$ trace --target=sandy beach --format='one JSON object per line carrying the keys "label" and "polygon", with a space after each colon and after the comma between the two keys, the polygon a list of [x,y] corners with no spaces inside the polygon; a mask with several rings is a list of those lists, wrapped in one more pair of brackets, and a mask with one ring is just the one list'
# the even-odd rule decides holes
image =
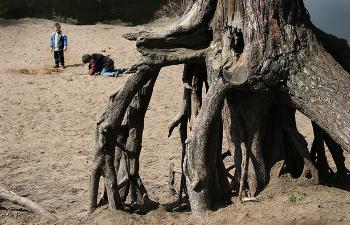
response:
{"label": "sandy beach", "polygon": [[[53,21],[40,19],[5,20],[0,21],[0,188],[4,188],[39,204],[56,216],[59,220],[52,223],[25,208],[0,199],[0,224],[166,224],[193,224],[192,212],[187,208],[177,212],[167,212],[164,206],[178,199],[168,191],[167,183],[169,174],[168,166],[171,162],[180,167],[181,153],[181,145],[177,127],[168,139],[168,129],[181,106],[183,89],[182,80],[182,65],[162,68],[155,86],[152,99],[145,118],[145,128],[140,161],[140,174],[151,200],[159,202],[159,207],[150,209],[146,212],[114,211],[109,210],[107,205],[99,208],[91,215],[87,216],[88,185],[94,150],[94,135],[96,123],[107,103],[109,94],[122,84],[128,75],[123,73],[119,78],[96,76],[88,76],[88,67],[81,62],[81,55],[86,54],[99,53],[110,56],[115,62],[115,68],[127,68],[136,63],[140,55],[135,46],[135,42],[124,39],[122,35],[139,27],[129,27],[103,24],[82,26],[66,24],[62,24],[62,31],[68,36],[68,49],[65,53],[66,69],[53,69],[54,62],[53,54],[50,50],[50,37],[53,31]],[[350,224],[350,179],[341,179],[327,186],[310,184],[306,179],[294,179],[286,175],[280,178],[276,177],[277,164],[271,172],[271,180],[267,188],[257,196],[257,202],[238,203],[236,195],[232,194],[232,204],[222,206],[213,211],[208,211],[204,224]],[[310,121],[298,112],[298,127],[308,142],[310,150],[313,137]],[[291,202],[290,197],[297,194],[303,197],[301,201]],[[347,168],[350,168],[350,154],[345,152]],[[327,153],[330,166],[336,171],[330,155]],[[161,29],[161,25],[154,25],[147,28],[154,30]]]}

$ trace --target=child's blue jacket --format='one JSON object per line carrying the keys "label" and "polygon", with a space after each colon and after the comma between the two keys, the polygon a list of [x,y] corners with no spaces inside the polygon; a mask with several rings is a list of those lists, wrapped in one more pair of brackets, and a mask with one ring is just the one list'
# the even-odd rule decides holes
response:
{"label": "child's blue jacket", "polygon": [[53,34],[51,36],[51,42],[50,47],[53,48],[54,51],[62,51],[64,47],[68,46],[67,45],[67,36],[61,31],[59,32],[53,32]]}

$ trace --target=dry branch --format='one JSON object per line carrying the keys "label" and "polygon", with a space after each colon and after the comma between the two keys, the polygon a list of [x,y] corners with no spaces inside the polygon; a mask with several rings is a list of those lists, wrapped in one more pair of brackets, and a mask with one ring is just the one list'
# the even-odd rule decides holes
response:
{"label": "dry branch", "polygon": [[0,188],[0,198],[10,201],[14,203],[28,208],[32,211],[52,221],[54,221],[58,220],[57,218],[48,211],[46,210],[41,206],[27,198],[19,196],[13,192],[11,191],[9,191],[3,188]]}

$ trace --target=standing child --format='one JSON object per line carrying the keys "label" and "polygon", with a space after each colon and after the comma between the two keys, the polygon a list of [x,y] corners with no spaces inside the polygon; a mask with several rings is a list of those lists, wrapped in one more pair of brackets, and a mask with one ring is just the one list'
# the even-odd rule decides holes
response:
{"label": "standing child", "polygon": [[54,24],[54,28],[55,32],[51,35],[51,43],[50,45],[51,49],[51,53],[53,50],[54,54],[54,58],[55,62],[54,68],[58,68],[60,63],[61,68],[65,69],[64,58],[64,51],[68,50],[67,49],[67,37],[61,30],[61,26],[58,22]]}
{"label": "standing child", "polygon": [[95,53],[91,55],[87,54],[83,55],[82,57],[82,61],[84,64],[89,63],[89,76],[93,75],[97,72],[101,72],[102,77],[103,76],[118,77],[119,75],[127,70],[127,68],[115,69],[114,68],[114,61],[110,58],[107,56],[103,56],[105,55]]}

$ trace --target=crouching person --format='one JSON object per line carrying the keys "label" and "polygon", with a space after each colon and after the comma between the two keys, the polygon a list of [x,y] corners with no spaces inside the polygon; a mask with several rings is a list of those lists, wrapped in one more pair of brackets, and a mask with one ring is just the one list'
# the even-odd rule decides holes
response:
{"label": "crouching person", "polygon": [[87,76],[96,75],[94,74],[100,71],[102,76],[117,77],[122,73],[126,71],[127,69],[128,68],[114,69],[114,61],[110,58],[107,56],[103,56],[105,55],[95,53],[91,55],[87,54],[86,54],[82,56],[82,61],[84,64],[89,63],[89,75]]}

